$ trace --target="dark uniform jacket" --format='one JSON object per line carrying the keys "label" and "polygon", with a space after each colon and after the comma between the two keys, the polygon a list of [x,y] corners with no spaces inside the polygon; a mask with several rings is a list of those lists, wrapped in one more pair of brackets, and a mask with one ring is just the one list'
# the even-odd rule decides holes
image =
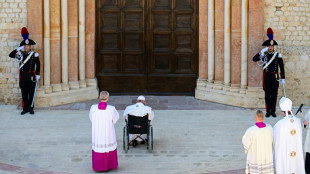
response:
{"label": "dark uniform jacket", "polygon": [[[276,53],[277,55],[276,54],[275,58],[264,71],[264,73],[274,73],[278,74],[278,67],[280,67],[280,73],[281,79],[285,79],[285,75],[284,66],[282,58],[282,55],[278,53]],[[267,64],[273,56],[273,53],[271,53],[268,51],[266,51],[263,58],[262,57],[263,62],[266,58]],[[258,52],[253,58],[253,61],[258,62],[256,61],[260,61],[260,56]],[[265,66],[265,65],[266,64],[262,65]],[[278,78],[279,80],[279,77]]]}
{"label": "dark uniform jacket", "polygon": [[[20,70],[21,71],[26,73],[30,73],[33,72],[37,75],[40,75],[40,65],[39,54],[35,52],[34,51],[31,57],[24,65]],[[20,59],[19,58],[19,56],[17,50],[13,50],[9,55],[9,57],[14,58]],[[28,53],[22,53],[22,62],[21,60],[20,65],[26,60],[29,55],[31,51]]]}

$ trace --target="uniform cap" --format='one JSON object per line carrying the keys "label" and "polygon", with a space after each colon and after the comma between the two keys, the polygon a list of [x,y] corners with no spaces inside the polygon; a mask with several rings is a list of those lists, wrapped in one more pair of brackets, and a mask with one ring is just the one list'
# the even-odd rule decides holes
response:
{"label": "uniform cap", "polygon": [[23,38],[23,41],[21,41],[20,46],[29,45],[35,45],[36,43],[31,39],[29,39],[29,33],[26,27],[23,27],[21,30],[21,34]]}
{"label": "uniform cap", "polygon": [[267,34],[268,40],[264,41],[265,42],[261,45],[263,46],[267,46],[278,45],[276,41],[274,39],[273,41],[274,34],[273,36],[274,33],[272,29],[273,28],[268,28],[267,31],[266,36]]}

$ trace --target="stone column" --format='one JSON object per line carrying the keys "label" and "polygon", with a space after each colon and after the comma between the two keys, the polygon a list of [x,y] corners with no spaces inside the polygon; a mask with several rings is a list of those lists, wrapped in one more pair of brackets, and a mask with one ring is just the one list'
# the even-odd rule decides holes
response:
{"label": "stone column", "polygon": [[214,21],[215,21],[214,16],[214,0],[208,0],[208,82],[212,83],[213,81],[214,83],[214,24],[215,26]]}
{"label": "stone column", "polygon": [[248,58],[249,56],[248,69],[248,86],[251,87],[262,87],[262,67],[258,66],[257,63],[252,61],[252,57],[260,51],[263,47],[261,46],[263,42],[266,31],[265,29],[264,31],[264,18],[260,16],[264,16],[264,1],[258,0],[249,0],[249,41],[248,43],[249,49]]}
{"label": "stone column", "polygon": [[79,0],[79,81],[80,87],[86,87],[85,74],[85,0]]}
{"label": "stone column", "polygon": [[85,30],[86,36],[85,40],[86,44],[85,46],[86,50],[86,71],[86,82],[87,86],[96,86],[97,84],[95,78],[95,22],[96,16],[95,9],[96,11],[95,1],[86,1],[86,32]]}
{"label": "stone column", "polygon": [[75,89],[79,88],[78,75],[79,70],[78,61],[79,57],[78,56],[78,47],[79,43],[78,36],[78,0],[69,0],[68,3],[69,8],[68,15],[69,20],[68,21],[68,39],[69,45],[68,50],[70,66],[68,67],[69,79],[69,85],[70,89]]}
{"label": "stone column", "polygon": [[[200,0],[201,3],[208,3],[208,75],[208,82],[197,82],[197,87],[195,91],[195,97],[198,99],[225,104],[244,107],[246,108],[259,107],[264,107],[263,91],[261,88],[248,86],[248,65],[252,72],[252,68],[247,60],[248,60],[251,49],[248,49],[251,45],[255,38],[260,41],[255,33],[253,37],[251,32],[257,33],[256,28],[254,24],[264,19],[264,11],[261,5],[265,1],[259,0],[207,0],[209,1]],[[224,70],[222,74],[225,85],[223,85],[223,81],[219,81],[221,73],[217,66],[222,64],[218,60],[218,54],[224,55],[223,59],[226,62],[222,62]],[[215,75],[213,70],[215,61]],[[222,44],[223,50],[220,49],[220,44]],[[257,11],[248,11],[253,9],[257,9]],[[258,27],[265,25],[261,23]],[[262,78],[259,74],[257,78]],[[217,47],[214,51],[214,45]],[[221,10],[225,6],[225,10]],[[214,11],[214,4],[215,6],[215,14]],[[259,10],[261,13],[257,14]],[[216,17],[214,18],[214,13]],[[221,21],[223,25],[220,24]]]}
{"label": "stone column", "polygon": [[50,8],[51,12],[50,21],[50,28],[51,36],[50,40],[51,45],[50,50],[51,50],[50,55],[51,59],[50,63],[51,67],[51,78],[52,90],[56,92],[62,91],[61,90],[61,57],[60,36],[61,32],[60,23],[61,16],[60,11],[60,0],[50,0]]}
{"label": "stone column", "polygon": [[232,2],[231,17],[232,20],[231,25],[231,90],[236,92],[239,91],[241,80],[241,0],[233,0]]}
{"label": "stone column", "polygon": [[[39,43],[44,41],[44,61],[41,62],[44,73],[44,84],[43,88],[38,88],[36,99],[36,107],[44,107],[60,105],[70,103],[96,99],[98,96],[97,83],[94,77],[94,62],[95,46],[94,42],[95,34],[95,1],[89,1],[86,5],[85,1],[79,4],[79,0],[29,0],[27,3],[27,11],[28,19],[32,19],[27,24],[29,28],[34,30],[35,36],[42,39],[35,39]],[[86,74],[90,81],[86,88],[85,74],[85,42],[89,45],[89,62],[90,72]],[[87,31],[89,37],[85,41],[85,5],[88,10],[89,15],[86,17],[90,18],[87,24],[89,28]],[[79,61],[79,42],[81,44],[81,48],[84,52],[84,60]],[[68,84],[71,80],[76,82],[76,89],[72,90],[68,89]],[[80,18],[81,20],[79,25],[79,5],[83,12]],[[42,43],[33,48],[40,50]],[[83,62],[81,64],[84,69],[80,70],[79,62]],[[82,34],[79,36],[79,27],[84,27],[80,30]],[[79,81],[83,84],[81,86],[85,88],[80,88]],[[83,72],[79,79],[79,73],[79,72]],[[33,35],[30,29],[30,36]],[[63,88],[65,83],[67,87]],[[81,37],[81,41],[77,39]],[[44,9],[44,15],[39,13],[43,13]]]}
{"label": "stone column", "polygon": [[[30,19],[27,23],[27,28],[30,34],[30,38],[34,40],[36,43],[36,45],[32,46],[32,50],[33,50],[39,54],[40,64],[43,66],[40,66],[40,77],[41,77],[39,81],[40,86],[44,85],[43,84],[44,76],[43,67],[44,63],[43,48],[43,22],[42,24],[43,18],[43,10],[42,8],[43,4],[42,0],[34,0],[32,1],[27,1],[27,18]],[[30,3],[34,3],[34,5],[30,7]],[[32,20],[32,19],[36,19],[37,20]]]}
{"label": "stone column", "polygon": [[231,44],[231,26],[230,22],[231,16],[231,0],[225,0],[225,14],[224,31],[224,82],[225,86],[229,86],[230,84],[230,62],[231,50],[230,52]]}
{"label": "stone column", "polygon": [[65,90],[69,90],[68,79],[68,4],[67,0],[61,0],[61,22],[62,26],[61,33],[61,42],[62,50],[61,48],[62,56],[62,90],[67,91]]}
{"label": "stone column", "polygon": [[242,27],[241,52],[241,88],[244,89],[247,87],[247,67],[248,45],[248,0],[242,0]]}
{"label": "stone column", "polygon": [[205,28],[208,28],[208,4],[203,1],[199,1],[199,75],[198,80],[201,81],[206,81],[208,77],[208,30]]}
{"label": "stone column", "polygon": [[44,81],[45,93],[50,93],[52,92],[50,84],[50,62],[50,0],[44,0],[44,30],[43,34],[44,40]]}
{"label": "stone column", "polygon": [[214,61],[215,65],[215,79],[217,86],[222,88],[222,86],[224,79],[224,0],[215,0],[215,39],[214,43],[215,49],[214,57],[215,57]]}

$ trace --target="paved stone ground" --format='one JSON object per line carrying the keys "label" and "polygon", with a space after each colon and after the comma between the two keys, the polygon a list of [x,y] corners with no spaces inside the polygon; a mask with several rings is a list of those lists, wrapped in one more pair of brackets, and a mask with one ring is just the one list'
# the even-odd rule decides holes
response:
{"label": "paved stone ground", "polygon": [[[145,96],[147,103],[147,105],[151,106],[154,110],[219,110],[217,109],[228,110],[226,109],[232,110],[241,109],[238,107],[236,107],[200,100],[195,99],[193,96]],[[60,106],[45,108],[37,108],[43,110],[89,110],[92,104],[98,103],[100,100],[91,100],[84,102],[79,102]],[[130,104],[135,102],[138,96],[110,96],[109,104],[113,105],[119,110],[123,110]],[[17,108],[21,109],[21,105]]]}
{"label": "paved stone ground", "polygon": [[[109,173],[136,173],[140,174],[147,173],[183,173],[212,174],[239,174],[244,173],[245,162],[246,158],[241,141],[242,136],[247,128],[254,124],[254,114],[257,109],[245,109],[196,100],[192,97],[181,96],[177,97],[163,97],[147,96],[148,104],[155,108],[155,118],[153,122],[154,134],[154,152],[149,154],[144,144],[134,148],[130,147],[129,153],[124,153],[122,146],[122,131],[124,123],[122,116],[116,125],[116,132],[117,136],[119,169],[110,171]],[[0,173],[8,174],[48,173],[54,174],[75,173],[93,173],[91,165],[91,124],[88,117],[88,109],[92,103],[98,102],[95,100],[82,103],[77,103],[59,107],[43,108],[36,109],[35,115],[27,114],[21,117],[20,110],[15,110],[20,106],[12,105],[0,105]],[[129,103],[134,101],[137,96],[116,96],[110,98],[110,104],[114,104],[119,109],[124,109],[125,102]],[[280,116],[276,118],[267,118],[264,122],[274,125]],[[121,116],[124,110],[119,110]],[[191,105],[194,110],[189,110]],[[160,104],[165,101],[165,105]]]}

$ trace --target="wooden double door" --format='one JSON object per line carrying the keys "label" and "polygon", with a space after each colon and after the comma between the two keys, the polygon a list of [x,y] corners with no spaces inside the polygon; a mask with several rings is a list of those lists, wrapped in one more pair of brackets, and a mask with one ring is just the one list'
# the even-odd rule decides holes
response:
{"label": "wooden double door", "polygon": [[198,71],[197,31],[198,27],[197,4],[198,0],[96,0],[96,75],[100,90],[106,90],[116,93],[145,93],[149,94],[182,93],[193,93],[195,89]]}

